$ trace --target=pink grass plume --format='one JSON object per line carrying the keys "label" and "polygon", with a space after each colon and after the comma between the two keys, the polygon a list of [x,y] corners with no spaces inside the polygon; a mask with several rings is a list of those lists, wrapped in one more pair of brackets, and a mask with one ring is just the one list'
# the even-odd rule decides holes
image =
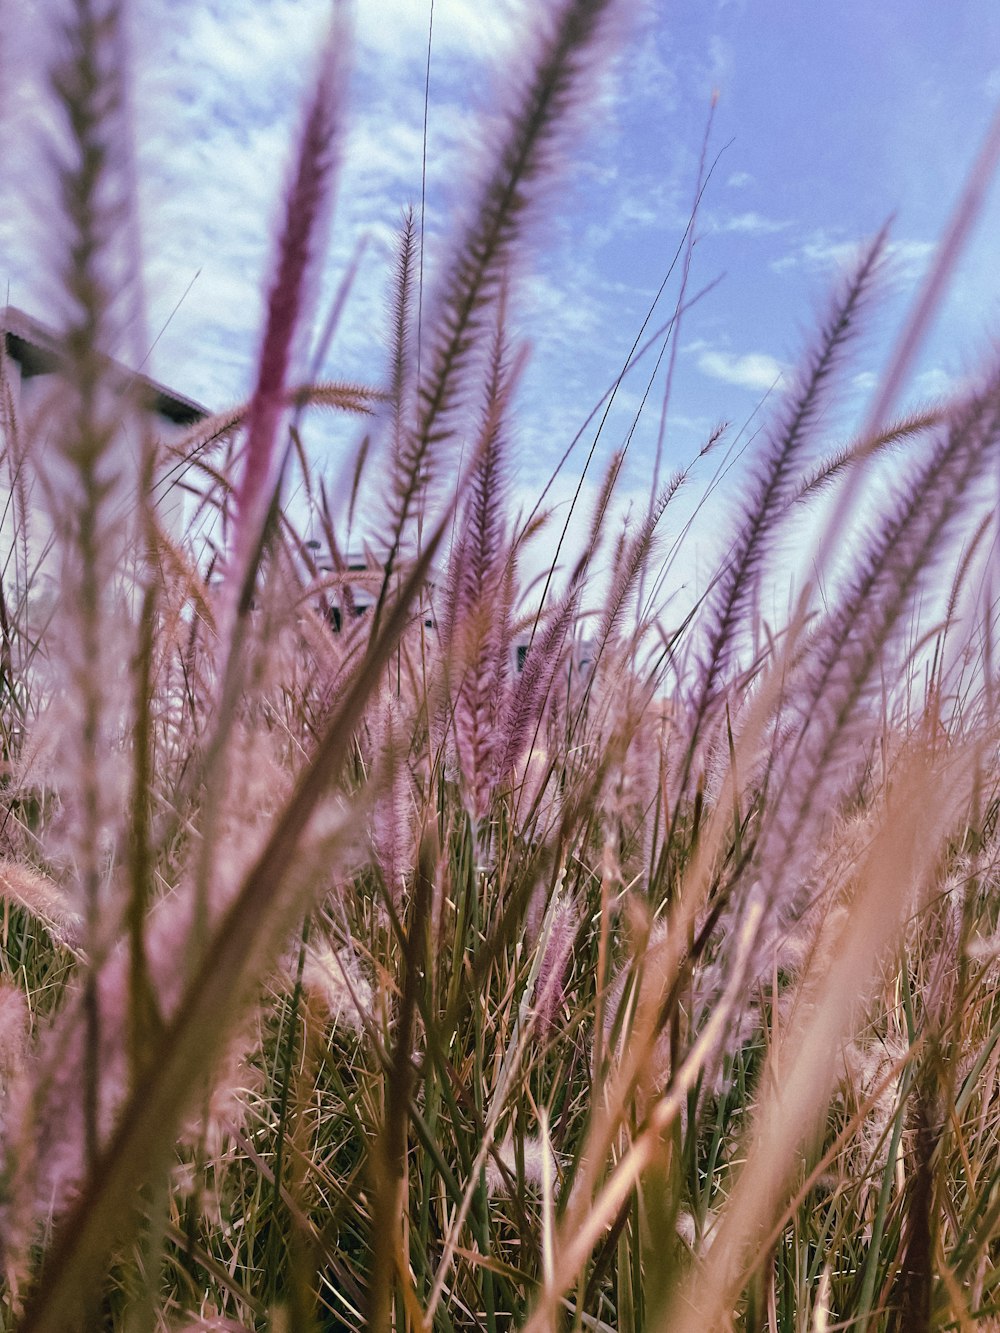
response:
{"label": "pink grass plume", "polygon": [[242,468],[235,489],[235,520],[224,608],[220,624],[223,644],[239,609],[248,603],[267,517],[282,468],[282,429],[289,406],[288,387],[306,317],[315,294],[338,158],[338,124],[346,25],[339,4],[322,56],[318,78],[307,106],[299,149],[287,195],[283,225],[279,234],[254,387],[249,408]]}

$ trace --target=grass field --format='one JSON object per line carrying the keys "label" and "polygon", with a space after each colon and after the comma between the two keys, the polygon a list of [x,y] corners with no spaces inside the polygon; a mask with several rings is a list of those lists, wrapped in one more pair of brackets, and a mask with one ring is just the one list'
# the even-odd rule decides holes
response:
{"label": "grass field", "polygon": [[[74,0],[55,54],[48,92],[64,144],[53,165],[62,215],[53,273],[63,299],[62,364],[51,391],[23,411],[12,361],[0,361],[5,568],[0,605],[0,895],[0,1239],[3,1330],[619,1330],[961,1329],[1000,1327],[999,727],[992,548],[1000,441],[1000,369],[994,349],[958,397],[894,418],[901,386],[975,207],[975,177],[858,436],[831,454],[816,443],[880,284],[888,237],[876,236],[834,293],[734,492],[724,560],[692,612],[679,618],[658,594],[660,569],[678,539],[671,502],[696,479],[679,471],[623,531],[611,519],[622,455],[607,459],[579,554],[562,556],[563,514],[513,512],[515,395],[523,357],[505,318],[517,258],[618,7],[599,0],[562,0],[531,35],[476,203],[423,294],[418,289],[419,223],[404,216],[391,292],[390,362],[366,383],[303,383],[299,373],[342,131],[342,36],[336,22],[304,114],[274,254],[251,400],[166,443],[109,356],[126,357],[142,302],[118,0]],[[353,560],[344,518],[300,443],[303,413],[353,413],[364,436],[344,489],[382,501],[350,515],[370,554]],[[761,615],[782,575],[784,534],[805,514],[815,535],[817,581],[798,590],[782,623]],[[292,469],[306,490],[313,535],[280,502]],[[520,572],[539,539],[557,554],[542,584]]]}

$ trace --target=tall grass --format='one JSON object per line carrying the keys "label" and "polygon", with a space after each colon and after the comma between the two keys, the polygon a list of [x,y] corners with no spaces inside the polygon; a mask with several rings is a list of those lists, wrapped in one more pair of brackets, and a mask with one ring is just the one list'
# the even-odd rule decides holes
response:
{"label": "tall grass", "polygon": [[[475,166],[468,213],[425,297],[417,288],[417,222],[406,214],[391,282],[390,365],[379,383],[310,383],[305,346],[338,160],[347,29],[339,8],[303,115],[270,277],[251,401],[193,426],[183,440],[157,442],[135,378],[124,390],[118,357],[141,322],[122,14],[118,0],[72,0],[63,15],[51,81],[59,227],[61,373],[27,416],[5,350],[0,362],[0,410],[9,495],[1,605],[0,1238],[3,1330],[805,1329],[987,1327],[1000,1319],[1000,1014],[995,603],[986,558],[1000,460],[1000,366],[987,359],[975,384],[953,400],[886,424],[982,183],[977,176],[859,440],[825,455],[817,445],[823,404],[836,392],[886,251],[882,234],[860,253],[753,460],[720,569],[692,615],[658,604],[673,501],[720,434],[610,543],[608,516],[623,457],[614,455],[589,521],[588,540],[562,581],[550,570],[541,599],[522,574],[525,546],[553,520],[540,509],[520,528],[509,508],[521,354],[512,341],[506,311],[570,121],[622,16],[601,0],[560,0],[527,38],[493,155]],[[301,413],[322,406],[372,418],[351,481],[352,521],[364,521],[375,557],[349,559],[345,528],[301,446]],[[807,587],[783,624],[766,625],[762,590],[776,579],[787,525],[819,495],[837,488],[818,545],[830,575],[823,599]],[[856,523],[847,520],[873,454],[903,446],[895,476]],[[282,503],[288,471],[298,466],[321,537],[308,541]],[[381,468],[383,509],[353,513],[372,468]],[[183,486],[188,528],[172,529],[162,498]],[[59,596],[41,597],[43,573],[58,573]]]}

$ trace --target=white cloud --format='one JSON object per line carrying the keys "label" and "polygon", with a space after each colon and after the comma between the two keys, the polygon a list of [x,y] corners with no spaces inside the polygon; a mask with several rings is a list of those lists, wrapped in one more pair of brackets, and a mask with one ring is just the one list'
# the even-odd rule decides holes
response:
{"label": "white cloud", "polygon": [[[848,270],[855,265],[864,249],[871,241],[871,237],[851,240],[841,239],[823,230],[818,230],[808,239],[789,253],[771,263],[772,270],[778,272],[801,268],[828,271],[832,269]],[[933,242],[908,238],[890,241],[886,247],[887,275],[894,284],[902,286],[911,285],[919,280],[925,272],[936,247]]]}
{"label": "white cloud", "polygon": [[[152,373],[216,407],[242,396],[247,388],[270,257],[302,104],[330,18],[329,0],[260,0],[251,6],[223,0],[140,0],[133,10],[137,39],[134,101],[150,327],[157,334],[196,273],[200,274],[156,347]],[[344,154],[322,301],[328,299],[361,233],[372,238],[337,347],[353,346],[358,360],[352,372],[372,379],[381,373],[379,338],[386,321],[387,251],[404,205],[420,198],[424,63],[426,59],[428,7],[405,0],[367,0],[357,6],[351,93],[346,102]],[[477,0],[436,0],[428,154],[427,273],[431,281],[436,257],[435,239],[455,221],[447,211],[464,200],[457,189],[493,138],[490,120],[469,113],[474,104],[490,106],[489,86],[510,64],[514,46],[532,26],[528,0],[494,0],[485,12]],[[44,5],[29,5],[4,65],[4,107],[9,155],[0,229],[4,244],[0,274],[13,299],[44,319],[55,313],[43,279],[49,254],[38,256],[37,219],[53,212],[37,168],[37,143],[50,103],[42,93],[48,23]]]}
{"label": "white cloud", "polygon": [[733,215],[725,219],[719,226],[720,231],[732,233],[740,233],[752,235],[769,235],[778,233],[786,230],[794,224],[790,221],[770,219],[754,211],[749,211],[737,215]]}
{"label": "white cloud", "polygon": [[896,281],[902,283],[914,282],[923,277],[937,248],[936,242],[909,239],[891,242],[888,247],[888,257],[891,274]]}
{"label": "white cloud", "polygon": [[[242,399],[251,385],[272,250],[298,124],[331,7],[323,0],[135,0],[143,40],[136,42],[136,122],[150,340],[158,336],[148,372],[215,409]],[[652,295],[660,235],[668,256],[688,217],[691,156],[666,150],[651,162],[648,127],[677,94],[674,67],[656,48],[662,29],[656,16],[634,66],[625,42],[615,78],[598,82],[596,99],[578,120],[582,149],[553,199],[510,309],[534,344],[518,404],[519,476],[530,482],[545,474],[620,368]],[[391,252],[402,208],[420,198],[428,6],[410,0],[357,0],[353,68],[346,106],[344,148],[328,256],[316,305],[321,320],[361,235],[369,242],[325,372],[378,384],[384,376]],[[433,309],[434,284],[461,211],[475,195],[475,175],[498,142],[497,92],[526,61],[514,51],[541,8],[524,0],[436,0],[427,168],[425,321]],[[43,269],[28,250],[33,213],[24,202],[38,159],[18,132],[0,211],[1,279],[13,281],[12,299],[45,319],[52,316],[30,286]],[[653,351],[619,394],[602,433],[610,449],[625,439],[656,356]],[[45,105],[36,52],[4,92],[9,111],[31,119]],[[316,418],[318,464],[338,473],[353,423],[329,425]],[[621,150],[627,129],[608,108],[609,88],[631,107],[639,97],[645,133],[638,156]],[[630,449],[633,457],[650,455],[657,425],[658,389],[649,401]],[[679,412],[670,419],[670,446],[688,449],[693,430]],[[578,189],[581,203],[570,235],[568,199]],[[28,28],[46,24],[42,0]],[[712,54],[717,73],[726,55],[718,44]]]}
{"label": "white cloud", "polygon": [[959,386],[959,382],[956,378],[941,367],[933,367],[920,373],[914,380],[913,387],[916,394],[923,399],[946,398],[955,392]]}
{"label": "white cloud", "polygon": [[[974,387],[974,381],[966,376],[953,374],[941,366],[933,366],[916,375],[907,389],[904,407],[926,404],[930,401],[950,398]],[[853,375],[850,385],[860,392],[871,393],[879,383],[879,377],[873,371],[864,371]]]}
{"label": "white cloud", "polygon": [[674,243],[687,226],[690,214],[690,203],[685,192],[688,185],[644,178],[638,190],[634,184],[627,190],[620,190],[607,198],[607,207],[601,211],[600,220],[589,223],[586,229],[586,243],[595,249],[609,243],[620,245],[621,238],[635,233],[637,229],[657,232],[673,237]]}
{"label": "white cloud", "polygon": [[[509,59],[525,28],[532,10],[527,0],[494,0],[486,7],[477,0],[440,0],[435,6],[432,60],[432,79],[434,72],[434,56],[445,62],[463,57],[501,69]],[[388,57],[423,64],[426,58],[429,7],[410,0],[379,0],[379,4],[358,6],[358,42],[383,59]]]}
{"label": "white cloud", "polygon": [[751,390],[763,392],[771,389],[781,377],[785,369],[779,361],[769,354],[753,352],[739,355],[717,350],[705,350],[700,353],[696,364],[699,370],[707,376]]}
{"label": "white cloud", "polygon": [[735,52],[731,43],[720,34],[715,34],[709,40],[709,71],[713,90],[724,90],[731,80],[735,62]]}
{"label": "white cloud", "polygon": [[629,80],[642,97],[654,103],[661,111],[676,112],[680,103],[679,79],[674,66],[661,55],[655,29],[647,34],[629,53],[628,64],[628,74]]}

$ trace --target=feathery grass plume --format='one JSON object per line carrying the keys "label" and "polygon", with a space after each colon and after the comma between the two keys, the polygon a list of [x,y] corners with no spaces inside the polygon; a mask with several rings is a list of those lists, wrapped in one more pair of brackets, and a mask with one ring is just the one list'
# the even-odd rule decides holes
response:
{"label": "feathery grass plume", "polygon": [[374,857],[389,896],[398,909],[415,859],[416,845],[414,790],[408,767],[408,758],[412,740],[406,733],[406,718],[395,695],[386,688],[379,700],[373,723],[373,763],[379,788],[369,822],[369,837]]}
{"label": "feathery grass plume", "polygon": [[656,530],[665,511],[686,478],[686,473],[678,471],[651,504],[637,531],[627,537],[613,563],[613,579],[598,623],[593,660],[596,669],[608,644],[617,633],[628,602],[636,588],[655,550]]}
{"label": "feathery grass plume", "polygon": [[333,1022],[352,1029],[359,1034],[363,1032],[365,1022],[374,1016],[373,992],[371,984],[362,972],[358,957],[349,945],[334,949],[325,939],[308,945],[302,976],[302,987],[319,1001]]}
{"label": "feathery grass plume", "polygon": [[500,735],[501,740],[495,772],[495,781],[498,787],[509,778],[533,744],[553,684],[564,660],[567,639],[577,612],[580,590],[579,581],[574,581],[567,593],[551,610],[527,652],[521,672],[509,688],[501,714]]}
{"label": "feathery grass plume", "polygon": [[[549,1145],[538,1136],[526,1136],[520,1144],[524,1183],[541,1190],[548,1181],[550,1189],[558,1175],[558,1165]],[[516,1183],[518,1176],[518,1165],[517,1154],[512,1138],[508,1138],[494,1150],[485,1167],[487,1192],[491,1197],[507,1194]]]}
{"label": "feathery grass plume", "polygon": [[569,896],[563,896],[551,909],[547,935],[544,942],[532,999],[535,1022],[541,1035],[546,1035],[558,1025],[558,1015],[564,1001],[566,974],[580,922],[579,905]]}
{"label": "feathery grass plume", "polygon": [[[659,958],[667,942],[669,927],[665,921],[641,924],[629,949],[629,954],[609,983],[603,1002],[602,1046],[606,1052],[624,1048],[634,1035],[636,1017],[641,1009],[648,1008],[650,991],[656,986]],[[644,1062],[643,1079],[647,1087],[660,1090],[668,1086],[671,1070],[670,1035],[667,1030],[658,1034]]]}
{"label": "feathery grass plume", "polygon": [[942,844],[962,817],[975,780],[976,752],[959,748],[937,760],[918,744],[905,759],[883,809],[880,826],[859,877],[859,885],[839,943],[821,974],[809,980],[813,996],[771,1057],[781,1068],[765,1074],[760,1102],[748,1132],[746,1161],[721,1214],[711,1251],[701,1265],[675,1288],[674,1296],[655,1328],[689,1330],[714,1325],[732,1309],[773,1220],[784,1206],[792,1176],[827,1107],[837,1072],[829,1053],[857,1030],[880,965],[897,939],[907,915],[931,888]]}
{"label": "feathery grass plume", "polygon": [[[447,512],[408,576],[378,637],[371,643],[313,755],[280,812],[265,833],[265,846],[216,926],[192,976],[152,1052],[143,1084],[125,1100],[113,1138],[67,1212],[60,1220],[26,1312],[23,1327],[33,1333],[62,1330],[68,1312],[79,1308],[80,1295],[98,1280],[113,1245],[134,1229],[138,1184],[150,1179],[166,1164],[177,1129],[196,1090],[208,1076],[262,976],[274,960],[281,944],[317,891],[315,877],[294,875],[296,854],[335,777],[341,773],[349,755],[355,729],[409,619],[411,604],[424,583],[450,517]],[[347,812],[341,825],[351,826]]]}
{"label": "feathery grass plume", "polygon": [[[562,806],[559,775],[552,757],[545,748],[536,747],[527,751],[517,765],[512,779],[515,798],[515,824],[521,833],[534,837],[549,838],[557,824]],[[528,936],[533,936],[535,932],[528,928]]]}
{"label": "feathery grass plume", "polygon": [[846,1043],[843,1055],[844,1071],[852,1099],[863,1109],[863,1118],[851,1146],[851,1166],[859,1180],[876,1179],[886,1171],[895,1169],[896,1161],[890,1161],[893,1144],[892,1126],[898,1111],[900,1094],[904,1087],[903,1076],[910,1054],[910,1046],[904,1035],[876,1033],[875,1037]]}
{"label": "feathery grass plume", "polygon": [[964,1042],[954,1020],[968,1002],[962,978],[962,939],[970,919],[968,886],[970,866],[959,861],[950,875],[946,863],[939,877],[939,892],[913,922],[905,943],[906,959],[913,959],[917,976],[912,1002],[912,1017],[916,1039],[910,1060],[908,1096],[904,1099],[906,1122],[900,1145],[906,1176],[900,1199],[902,1221],[898,1267],[894,1280],[883,1285],[891,1312],[887,1327],[896,1330],[930,1326],[936,1257],[943,1233],[943,1199],[938,1159],[946,1152],[952,1124],[958,1119],[955,1103],[963,1061],[968,1069],[974,1057],[963,1050]]}
{"label": "feathery grass plume", "polygon": [[[13,1184],[4,1228],[8,1245],[32,1241],[35,1229],[63,1211],[88,1169],[86,1146],[87,1123],[79,1107],[79,1087],[86,1071],[89,998],[85,987],[69,987],[56,1021],[44,1030],[32,1069],[13,1091],[15,1101],[4,1146],[5,1167]],[[225,803],[231,822],[220,830],[220,847],[213,886],[215,917],[231,901],[265,837],[267,822],[291,784],[287,770],[278,760],[272,739],[257,735],[233,752],[243,760],[228,776],[234,792]],[[101,1072],[96,1108],[101,1138],[110,1134],[129,1087],[131,1025],[135,1000],[132,953],[123,942],[108,951],[96,980],[97,1000],[102,1019],[98,1053]],[[143,923],[144,951],[154,1034],[174,1014],[182,992],[184,972],[178,965],[194,911],[190,883],[183,883],[157,901]],[[25,876],[12,867],[3,875],[8,891],[24,897],[37,911],[40,898],[49,915],[59,908],[57,894],[36,876]]]}
{"label": "feathery grass plume", "polygon": [[[611,457],[606,468],[601,484],[598,489],[588,531],[588,539],[584,549],[592,559],[600,546],[603,537],[605,522],[613,493],[623,466],[624,458],[624,450],[616,450]],[[554,573],[555,561],[548,574]]]}
{"label": "feathery grass plume", "polygon": [[247,671],[262,667],[265,655],[256,654],[252,661],[244,651],[259,568],[272,518],[277,509],[282,470],[293,446],[280,439],[290,407],[290,374],[302,355],[303,324],[316,288],[339,153],[340,105],[346,74],[343,66],[348,24],[344,5],[338,0],[320,57],[318,72],[304,111],[304,120],[284,205],[250,405],[234,494],[233,532],[227,532],[231,467],[218,474],[223,537],[230,547],[217,615],[219,679],[215,724],[203,763],[205,788],[201,824],[201,850],[196,876],[198,908],[193,921],[192,955],[205,940],[219,809],[220,771],[225,760],[237,712],[238,699],[247,682]]}
{"label": "feathery grass plume", "polygon": [[[161,468],[152,489],[153,496],[161,503],[174,488],[184,488],[186,478],[218,445],[230,441],[239,429],[245,426],[253,405],[252,401],[206,417],[179,439],[167,442],[162,448],[168,458],[173,460],[170,466]],[[338,381],[321,381],[296,386],[286,390],[283,399],[284,407],[294,414],[311,407],[371,416],[386,396],[382,391],[365,385]]]}
{"label": "feathery grass plume", "polygon": [[[768,808],[753,856],[754,871],[745,891],[764,893],[768,907],[768,923],[761,935],[758,977],[770,973],[778,940],[803,910],[811,859],[830,812],[839,810],[849,793],[849,780],[857,765],[852,748],[867,720],[864,707],[881,671],[898,669],[897,629],[966,507],[968,494],[1000,447],[1000,382],[994,377],[984,389],[956,408],[941,439],[901,496],[893,513],[876,531],[836,607],[808,646],[798,679],[793,678],[789,708],[797,723],[776,758],[770,782]],[[745,900],[741,891],[723,914],[719,929],[735,928]]]}
{"label": "feathery grass plume", "polygon": [[698,1257],[704,1257],[710,1249],[717,1217],[713,1210],[708,1210],[703,1222],[686,1210],[678,1214],[676,1226],[677,1233],[692,1254]]}
{"label": "feathery grass plume", "polygon": [[27,865],[9,860],[0,860],[0,898],[16,903],[41,920],[60,938],[71,942],[78,939],[83,918],[78,908],[58,883]]}
{"label": "feathery grass plume", "polygon": [[[756,932],[761,920],[760,903],[751,904],[743,925],[743,941],[731,969],[725,993],[677,1069],[664,1096],[654,1102],[609,1176],[594,1172],[595,1163],[577,1176],[557,1234],[557,1262],[537,1296],[535,1305],[524,1333],[540,1333],[549,1327],[564,1291],[577,1279],[590,1254],[608,1228],[613,1227],[639,1178],[657,1162],[664,1137],[681,1115],[707,1068],[720,1062],[728,1032],[741,999]],[[662,1010],[662,979],[651,978],[648,993],[640,994],[640,1008],[658,1013]],[[615,1117],[609,1130],[602,1135],[610,1149],[626,1122]],[[645,1059],[650,1053],[644,1030],[650,1027],[640,1011],[632,1027],[643,1033],[642,1048]],[[592,1197],[590,1182],[601,1186]],[[592,1125],[588,1151],[593,1145],[594,1129]]]}
{"label": "feathery grass plume", "polygon": [[[79,869],[67,852],[74,800],[54,706],[61,641],[24,619],[20,592],[0,601],[0,729],[7,672],[27,726],[0,773],[0,1185],[0,1329],[66,1333],[98,1285],[102,1328],[374,1328],[655,1330],[670,1321],[670,1295],[715,1303],[702,1316],[713,1327],[793,1329],[886,1322],[973,1326],[996,1306],[1000,790],[988,518],[960,552],[960,524],[977,522],[1000,439],[1000,376],[932,422],[901,424],[823,466],[826,481],[860,476],[860,456],[919,426],[898,491],[841,554],[824,614],[776,631],[751,625],[761,568],[809,470],[818,409],[843,348],[800,384],[796,443],[776,434],[743,518],[742,575],[700,730],[722,723],[704,774],[665,682],[696,698],[698,621],[657,619],[656,492],[614,545],[605,530],[622,454],[613,456],[563,601],[520,586],[515,533],[507,517],[506,415],[515,376],[501,339],[505,282],[549,162],[554,121],[575,99],[569,84],[524,130],[544,73],[526,70],[499,165],[444,279],[425,357],[411,370],[413,213],[404,221],[386,394],[338,382],[296,388],[294,312],[274,337],[289,359],[274,391],[266,536],[252,542],[253,602],[218,627],[212,582],[244,512],[246,407],[205,422],[185,439],[165,482],[195,496],[193,527],[182,537],[125,518],[114,532],[123,559],[99,611],[129,665],[94,752],[132,762],[131,793],[101,851],[107,898],[95,944],[71,934]],[[361,571],[348,556],[367,446],[343,468],[346,531],[295,427],[307,406],[364,412],[381,405],[402,481],[422,441],[407,524],[428,522],[431,481],[450,439],[471,451],[444,589],[427,582],[452,513],[387,585],[380,616],[353,616],[384,583],[382,552]],[[558,1],[539,16],[538,61],[550,62],[573,12],[583,46],[594,47],[599,5]],[[31,485],[33,423],[12,417],[14,379],[0,393],[11,476]],[[277,477],[286,412],[313,538],[279,504]],[[614,568],[591,621],[581,612],[586,578],[602,541]],[[96,1069],[98,1157],[89,1171],[81,1088]],[[94,420],[121,418],[105,362]],[[520,674],[506,655],[520,633],[533,637]],[[582,93],[583,49],[565,58]],[[147,995],[132,967],[137,932]],[[396,499],[374,521],[392,533]],[[437,409],[426,395],[443,374],[446,388]]]}
{"label": "feathery grass plume", "polygon": [[898,1270],[887,1294],[890,1316],[886,1326],[890,1333],[931,1328],[932,1296],[935,1280],[934,1268],[939,1226],[938,1211],[940,1204],[933,1161],[942,1136],[939,1106],[935,1104],[934,1089],[928,1078],[920,1079],[919,1075],[911,1100],[909,1132],[912,1144],[906,1165],[908,1172],[904,1202],[905,1218],[902,1230]]}
{"label": "feathery grass plume", "polygon": [[217,444],[228,443],[245,420],[248,405],[243,404],[226,411],[212,414],[200,421],[179,438],[169,443],[167,447],[168,454],[174,461],[171,466],[164,468],[154,484],[154,495],[159,496],[168,492],[175,486],[183,486],[186,474],[193,469],[203,454],[210,452]]}
{"label": "feathery grass plume", "polygon": [[339,3],[322,54],[317,78],[306,112],[298,154],[286,200],[257,367],[257,377],[247,417],[246,440],[236,498],[232,558],[228,573],[230,620],[234,611],[248,603],[266,519],[277,484],[283,455],[280,436],[287,408],[290,372],[296,361],[304,323],[314,291],[325,240],[324,230],[331,206],[331,194],[338,163],[340,100],[343,93],[346,26],[343,8]]}
{"label": "feathery grass plume", "polygon": [[213,1158],[221,1157],[245,1131],[253,1115],[254,1105],[262,1099],[265,1076],[256,1057],[261,1043],[259,1014],[251,1014],[243,1028],[232,1035],[210,1081],[204,1086],[200,1103],[180,1126],[177,1138],[177,1156],[183,1158],[185,1150]]}
{"label": "feathery grass plume", "polygon": [[5,1122],[5,1103],[10,1079],[20,1071],[28,1051],[30,1018],[27,1001],[22,988],[4,979],[0,984],[0,1126]]}
{"label": "feathery grass plume", "polygon": [[8,478],[8,496],[1,521],[4,585],[0,600],[2,604],[2,653],[5,682],[4,753],[8,759],[15,756],[28,712],[27,688],[31,655],[30,644],[33,634],[29,604],[36,572],[44,560],[46,552],[32,556],[32,470],[27,451],[32,432],[30,426],[20,420],[12,376],[19,375],[11,364],[4,337],[0,341],[0,441]]}
{"label": "feathery grass plume", "polygon": [[435,821],[422,832],[412,893],[409,901],[400,972],[400,991],[385,1083],[385,1108],[369,1161],[374,1195],[372,1210],[373,1250],[368,1308],[369,1326],[377,1333],[390,1330],[394,1279],[401,1274],[402,1245],[406,1234],[405,1207],[405,1168],[409,1124],[417,1081],[414,1060],[420,1004],[435,880],[440,852]]}
{"label": "feathery grass plume", "polygon": [[958,406],[925,463],[903,490],[894,512],[876,531],[835,609],[826,619],[809,648],[790,700],[800,725],[775,778],[772,817],[767,827],[779,835],[782,856],[787,856],[805,827],[818,801],[828,809],[842,782],[842,759],[849,745],[861,702],[872,685],[876,669],[892,655],[895,629],[927,576],[938,553],[964,511],[970,489],[987,468],[1000,443],[1000,380],[995,379],[980,393]]}
{"label": "feathery grass plume", "polygon": [[412,418],[413,369],[412,364],[412,308],[417,239],[414,210],[411,206],[405,212],[399,238],[392,292],[392,342],[389,392],[392,411],[392,465],[395,486],[404,486],[406,437]]}
{"label": "feathery grass plume", "polygon": [[856,440],[825,460],[807,477],[801,481],[796,501],[803,502],[824,491],[845,471],[886,450],[920,436],[942,423],[946,414],[945,407],[931,407],[911,412],[882,429],[874,436]]}
{"label": "feathery grass plume", "polygon": [[535,48],[521,61],[524,72],[513,95],[498,149],[491,152],[477,199],[429,305],[423,377],[417,389],[416,421],[405,435],[395,459],[388,550],[381,606],[406,529],[435,475],[438,450],[453,436],[468,400],[468,373],[477,361],[489,323],[489,312],[514,259],[516,250],[544,187],[551,184],[560,127],[572,110],[583,103],[586,76],[617,0],[562,0],[560,4],[537,13]]}
{"label": "feathery grass plume", "polygon": [[[933,706],[941,717],[947,715],[948,725],[962,726],[963,699],[969,697],[960,683],[977,649],[976,642],[986,629],[981,613],[986,581],[984,565],[988,559],[983,543],[995,524],[995,515],[992,509],[984,513],[979,525],[967,541],[952,578],[931,665],[928,707]],[[975,700],[984,710],[988,719],[993,710],[989,698]],[[978,594],[968,588],[978,575],[980,581]],[[964,597],[971,604],[959,610]],[[987,606],[993,601],[987,594]]]}
{"label": "feathery grass plume", "polygon": [[743,506],[736,536],[714,589],[707,609],[706,644],[691,708],[691,748],[696,745],[709,712],[716,701],[720,682],[739,651],[746,613],[754,605],[762,571],[775,540],[777,526],[794,494],[803,451],[811,445],[813,428],[830,395],[848,349],[858,331],[860,316],[879,272],[888,234],[884,228],[868,247],[836,297],[815,346],[808,355],[755,472],[748,499]]}
{"label": "feathery grass plume", "polygon": [[[721,914],[720,931],[735,931],[748,892],[764,894],[769,919],[761,937],[757,976],[767,976],[774,964],[774,950],[789,925],[800,915],[807,900],[810,864],[830,811],[837,811],[849,795],[853,744],[866,721],[864,703],[877,683],[878,671],[892,668],[901,649],[896,640],[897,629],[963,511],[970,489],[1000,445],[1000,401],[995,378],[984,390],[956,408],[944,434],[901,497],[892,515],[877,529],[835,609],[808,645],[799,671],[793,676],[788,711],[795,722],[774,759],[766,814],[753,855],[753,873]],[[703,988],[704,1001],[711,1002],[712,987]],[[726,967],[720,960],[720,979]]]}
{"label": "feathery grass plume", "polygon": [[[126,774],[120,742],[131,704],[122,668],[133,656],[134,626],[129,603],[135,541],[143,523],[142,484],[151,467],[148,434],[139,422],[136,386],[112,371],[110,356],[123,351],[134,364],[141,331],[141,295],[135,231],[135,189],[128,96],[129,63],[122,5],[116,0],[74,0],[59,7],[48,84],[58,119],[47,146],[57,203],[56,266],[60,284],[60,375],[45,404],[43,426],[50,444],[36,459],[55,544],[60,593],[47,637],[49,708],[63,723],[58,780],[63,846],[78,885],[89,966],[84,979],[85,1055],[77,1096],[82,1098],[87,1157],[94,1162],[99,1149],[100,1053],[103,1041],[97,977],[111,915],[110,872],[121,830]],[[58,855],[54,829],[50,835],[50,855]]]}
{"label": "feathery grass plume", "polygon": [[479,820],[485,813],[495,784],[500,737],[500,716],[507,683],[512,636],[509,600],[504,588],[513,571],[506,512],[509,485],[507,451],[508,415],[513,375],[508,363],[504,323],[504,303],[501,299],[487,377],[482,420],[468,496],[452,552],[446,593],[447,623],[444,629],[443,655],[449,679],[455,744],[470,812]]}
{"label": "feathery grass plume", "polygon": [[386,397],[383,391],[358,383],[331,381],[318,381],[291,388],[287,397],[293,409],[300,411],[306,408],[318,408],[336,412],[342,411],[362,415],[371,415]]}
{"label": "feathery grass plume", "polygon": [[656,682],[638,682],[634,677],[626,654],[621,661],[608,663],[612,667],[603,686],[604,733],[600,742],[606,754],[606,778],[601,801],[600,824],[616,848],[622,874],[627,878],[652,872],[655,841],[665,815],[662,783],[671,712],[669,703],[656,696]]}

